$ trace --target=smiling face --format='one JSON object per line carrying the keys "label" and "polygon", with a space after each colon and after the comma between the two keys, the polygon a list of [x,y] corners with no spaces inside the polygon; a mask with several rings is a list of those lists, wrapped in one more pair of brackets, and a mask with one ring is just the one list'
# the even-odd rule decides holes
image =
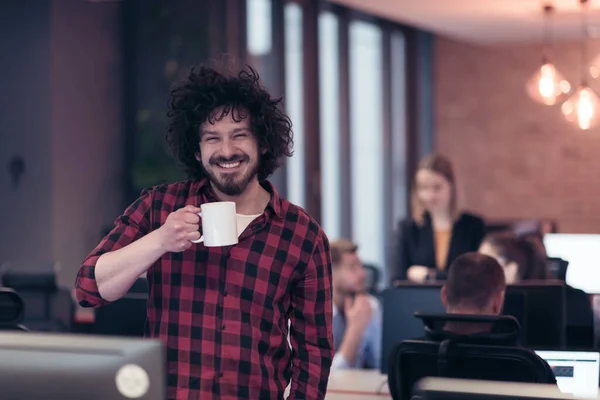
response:
{"label": "smiling face", "polygon": [[[218,190],[228,196],[237,196],[243,193],[251,182],[257,179],[260,155],[257,141],[251,130],[250,117],[233,109],[219,120],[203,123],[200,128],[200,153],[196,155],[196,159],[201,163],[212,185]],[[215,111],[214,115],[221,116],[222,109]]]}

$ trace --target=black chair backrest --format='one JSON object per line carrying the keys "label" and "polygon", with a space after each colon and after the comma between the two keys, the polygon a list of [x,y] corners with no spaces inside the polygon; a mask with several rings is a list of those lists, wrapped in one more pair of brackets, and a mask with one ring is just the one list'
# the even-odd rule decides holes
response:
{"label": "black chair backrest", "polygon": [[551,370],[546,363],[537,356],[533,351],[518,347],[496,346],[463,343],[446,340],[441,343],[423,340],[408,340],[398,344],[394,350],[389,360],[388,377],[390,392],[394,400],[410,399],[415,383],[426,377],[441,377],[497,381],[540,383],[554,383],[555,379]]}
{"label": "black chair backrest", "polygon": [[370,264],[364,264],[364,268],[366,269],[367,273],[367,285],[366,283],[367,290],[370,294],[374,295],[378,294],[379,290],[379,283],[381,279],[381,273],[379,269],[375,266]]}
{"label": "black chair backrest", "polygon": [[13,289],[0,287],[0,330],[21,330],[26,331],[27,329],[21,324],[24,314],[24,304],[21,298]]}
{"label": "black chair backrest", "polygon": [[[462,314],[432,313],[416,312],[414,316],[423,322],[427,339],[441,342],[446,339],[450,339],[460,341],[467,341],[471,344],[477,344],[483,341],[484,344],[505,345],[516,346],[520,338],[520,332],[521,328],[517,319],[512,316],[506,315],[484,315]],[[453,334],[445,330],[447,323],[457,323],[462,324],[466,323],[479,329],[485,333],[474,335],[459,335]]]}
{"label": "black chair backrest", "polygon": [[[395,345],[400,341],[418,338],[423,336],[423,323],[415,317],[415,312],[444,313],[445,310],[440,298],[441,282],[431,282],[423,284],[403,283],[397,287],[384,290],[382,294],[383,316],[382,346],[381,348],[382,360],[387,360]],[[521,335],[522,343],[527,332],[526,309],[526,297],[523,291],[511,291],[505,295],[503,314],[515,316],[521,327]],[[388,366],[387,362],[382,362],[380,370],[386,375]]]}
{"label": "black chair backrest", "polygon": [[16,290],[25,306],[22,322],[30,329],[34,331],[53,332],[69,332],[74,323],[75,315],[75,303],[70,290],[59,286],[56,277],[56,263],[47,261],[30,263],[18,262],[5,264],[1,278],[3,286]]}

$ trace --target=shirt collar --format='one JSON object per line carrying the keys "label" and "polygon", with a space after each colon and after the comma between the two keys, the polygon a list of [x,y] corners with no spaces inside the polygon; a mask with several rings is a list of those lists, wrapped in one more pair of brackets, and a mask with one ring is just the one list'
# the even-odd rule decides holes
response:
{"label": "shirt collar", "polygon": [[[283,219],[283,198],[281,198],[277,191],[274,187],[269,181],[265,180],[265,181],[260,182],[261,186],[271,194],[271,197],[267,207],[277,218]],[[199,188],[199,192],[207,202],[213,202],[218,201],[210,183],[208,179],[204,178],[198,182]]]}

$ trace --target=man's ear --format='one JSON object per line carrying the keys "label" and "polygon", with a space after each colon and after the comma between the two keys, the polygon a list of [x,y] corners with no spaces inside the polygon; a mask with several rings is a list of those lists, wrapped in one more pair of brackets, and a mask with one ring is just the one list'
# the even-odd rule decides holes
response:
{"label": "man's ear", "polygon": [[196,152],[198,153],[195,153],[195,157],[198,162],[201,162],[201,159],[200,152]]}
{"label": "man's ear", "polygon": [[500,315],[503,309],[505,294],[505,290],[501,290],[494,298],[493,311],[494,315]]}
{"label": "man's ear", "polygon": [[448,308],[447,290],[446,285],[443,285],[440,292],[440,296],[443,307],[446,309]]}

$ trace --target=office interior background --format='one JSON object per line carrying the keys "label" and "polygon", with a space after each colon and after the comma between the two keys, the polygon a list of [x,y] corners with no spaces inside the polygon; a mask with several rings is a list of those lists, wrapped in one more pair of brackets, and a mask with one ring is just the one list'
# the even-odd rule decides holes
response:
{"label": "office interior background", "polygon": [[[540,67],[544,48],[552,55],[552,62],[574,89],[583,81],[594,91],[600,86],[592,71],[599,51],[600,4],[591,1],[583,29],[579,1],[557,0],[550,25],[542,10],[545,3],[535,0],[475,1],[423,0],[296,0],[35,0],[29,1],[7,0],[0,5],[0,85],[2,89],[0,164],[0,261],[5,268],[54,269],[60,286],[71,289],[79,266],[120,213],[146,187],[185,178],[165,145],[166,105],[170,85],[192,65],[217,59],[255,67],[269,91],[281,97],[294,125],[295,153],[271,179],[278,191],[318,220],[330,238],[348,237],[358,243],[363,261],[381,271],[380,288],[386,286],[394,256],[395,232],[400,220],[408,215],[411,180],[420,157],[435,151],[445,155],[455,164],[460,208],[481,214],[488,222],[500,224],[523,220],[549,221],[559,233],[584,234],[594,248],[600,228],[598,208],[600,156],[600,127],[583,128],[567,120],[559,105],[546,106],[532,100],[526,90],[527,82]],[[594,262],[584,275],[589,282],[599,275]],[[590,112],[600,113],[596,97]]]}

